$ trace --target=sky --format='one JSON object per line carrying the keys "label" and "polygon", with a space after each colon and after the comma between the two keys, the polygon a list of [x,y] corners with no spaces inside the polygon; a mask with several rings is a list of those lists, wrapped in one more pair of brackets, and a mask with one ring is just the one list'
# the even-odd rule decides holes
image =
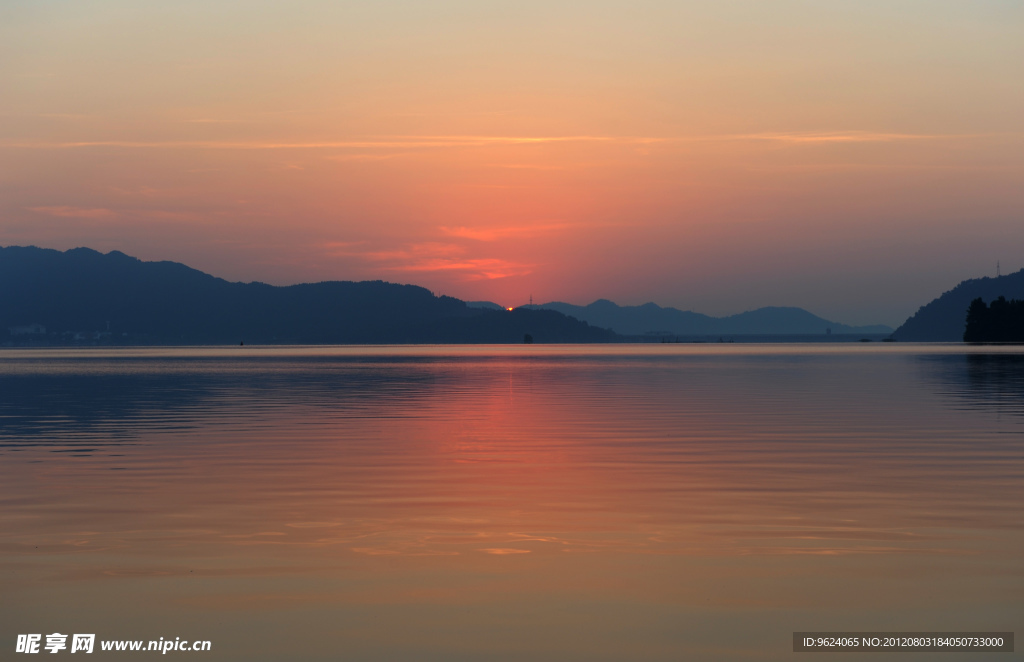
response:
{"label": "sky", "polygon": [[839,323],[897,325],[928,301],[965,279],[1024,269],[1024,3],[1015,0],[837,1],[565,1],[470,2],[461,0],[269,1],[0,0],[0,244],[121,251],[145,260],[174,260],[227,279],[285,284],[326,280],[383,280],[421,285],[441,294],[514,306],[533,301],[655,303],[725,316],[762,306],[799,306]]}

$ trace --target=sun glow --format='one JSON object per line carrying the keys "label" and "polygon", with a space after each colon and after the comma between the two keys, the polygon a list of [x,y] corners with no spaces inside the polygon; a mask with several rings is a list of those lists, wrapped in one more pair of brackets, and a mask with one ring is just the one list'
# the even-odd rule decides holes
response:
{"label": "sun glow", "polygon": [[581,14],[576,3],[483,3],[467,14],[463,3],[254,3],[239,23],[222,0],[204,4],[202,21],[192,3],[131,3],[138,11],[119,13],[123,0],[96,0],[94,13],[67,2],[52,12],[28,3],[0,21],[0,43],[17,56],[0,67],[5,119],[0,125],[0,244],[117,250],[145,259],[179,261],[227,280],[281,285],[328,280],[383,280],[414,284],[464,300],[515,301],[519,292],[544,292],[545,300],[657,303],[718,315],[786,302],[849,323],[900,323],[937,292],[993,263],[1004,246],[1024,241],[1022,96],[1012,82],[1020,79],[1022,13],[1007,2],[931,3],[927,12],[892,3],[819,2],[647,3],[642,13],[622,3],[597,3]]}

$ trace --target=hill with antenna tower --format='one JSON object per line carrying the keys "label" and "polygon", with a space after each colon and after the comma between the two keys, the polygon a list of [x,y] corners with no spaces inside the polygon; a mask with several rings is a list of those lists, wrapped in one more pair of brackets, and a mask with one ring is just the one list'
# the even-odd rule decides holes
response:
{"label": "hill with antenna tower", "polygon": [[893,333],[893,339],[901,341],[932,342],[962,342],[966,325],[967,313],[972,301],[980,297],[987,305],[1001,297],[1008,299],[1024,299],[1024,270],[1003,276],[998,261],[996,278],[986,277],[966,280],[922,307]]}

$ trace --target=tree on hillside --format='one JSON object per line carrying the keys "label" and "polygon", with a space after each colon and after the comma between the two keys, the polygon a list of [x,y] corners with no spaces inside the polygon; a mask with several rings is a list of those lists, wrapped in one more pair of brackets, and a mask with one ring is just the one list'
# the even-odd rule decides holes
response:
{"label": "tree on hillside", "polygon": [[968,307],[963,342],[1024,343],[1024,300],[1006,300],[1005,296],[1000,296],[989,305],[985,304],[982,298],[975,298]]}

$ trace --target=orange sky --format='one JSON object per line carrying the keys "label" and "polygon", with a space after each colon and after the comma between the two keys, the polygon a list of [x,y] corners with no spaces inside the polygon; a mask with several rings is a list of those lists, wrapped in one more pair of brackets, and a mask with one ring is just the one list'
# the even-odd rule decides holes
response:
{"label": "orange sky", "polygon": [[105,0],[92,2],[4,3],[0,12],[0,244],[115,249],[146,259],[173,259],[232,280],[260,280],[277,284],[330,279],[379,279],[420,284],[440,293],[507,304],[555,300],[584,304],[602,296],[626,305],[649,302],[723,315],[765,305],[797,305],[840,322],[898,324],[920,305],[966,278],[1020,269],[1024,227],[1024,10],[1018,2],[561,2],[218,2],[139,3]]}

